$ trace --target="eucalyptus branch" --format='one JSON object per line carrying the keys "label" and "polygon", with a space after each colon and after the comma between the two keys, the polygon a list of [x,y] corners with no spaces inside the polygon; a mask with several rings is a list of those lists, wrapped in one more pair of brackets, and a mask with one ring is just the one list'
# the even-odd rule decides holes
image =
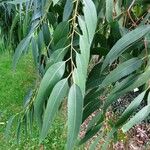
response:
{"label": "eucalyptus branch", "polygon": [[74,36],[76,32],[76,23],[78,11],[78,8],[80,0],[75,0],[74,3],[75,3],[75,7],[72,19],[71,18],[72,23],[72,27],[71,40],[71,45],[70,43],[71,51],[71,68],[72,72],[71,70],[72,73],[75,66],[73,60],[73,54],[72,56],[73,52],[74,51],[75,51],[73,44],[74,38]]}

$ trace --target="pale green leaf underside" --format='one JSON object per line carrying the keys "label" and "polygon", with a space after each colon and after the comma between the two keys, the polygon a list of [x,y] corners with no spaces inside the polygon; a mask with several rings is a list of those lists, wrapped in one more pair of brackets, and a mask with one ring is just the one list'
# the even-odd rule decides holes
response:
{"label": "pale green leaf underside", "polygon": [[142,121],[149,115],[150,111],[150,105],[148,105],[143,108],[133,117],[124,125],[123,126],[122,128],[123,132],[126,132],[135,125],[140,123]]}
{"label": "pale green leaf underside", "polygon": [[73,149],[75,144],[76,144],[77,139],[80,128],[80,126],[82,122],[83,101],[83,97],[80,89],[76,84],[73,84],[70,89],[68,97],[68,127],[67,144],[67,150],[71,150]]}
{"label": "pale green leaf underside", "polygon": [[108,22],[112,22],[113,20],[113,11],[114,5],[113,0],[106,0],[106,18]]}
{"label": "pale green leaf underside", "polygon": [[140,104],[143,99],[146,92],[145,90],[144,92],[143,92],[136,97],[126,109],[123,113],[120,118],[116,123],[116,126],[121,125],[123,124],[121,123],[124,123],[130,116],[137,108]]}

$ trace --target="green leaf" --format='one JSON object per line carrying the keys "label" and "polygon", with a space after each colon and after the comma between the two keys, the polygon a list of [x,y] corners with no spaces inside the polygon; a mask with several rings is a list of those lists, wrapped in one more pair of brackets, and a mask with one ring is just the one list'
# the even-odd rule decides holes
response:
{"label": "green leaf", "polygon": [[113,20],[113,13],[114,5],[113,0],[106,0],[106,19],[110,24]]}
{"label": "green leaf", "polygon": [[54,45],[53,50],[54,51],[58,50],[59,49],[67,47],[68,41],[68,37],[64,37],[62,38],[58,41],[56,45]]}
{"label": "green leaf", "polygon": [[39,53],[41,53],[45,46],[44,39],[43,32],[44,31],[40,30],[38,36],[38,47]]}
{"label": "green leaf", "polygon": [[87,90],[92,88],[99,87],[97,86],[101,85],[102,82],[106,76],[107,75],[105,75],[101,73],[101,69],[102,63],[99,63],[95,65],[90,72],[88,76],[87,83],[86,84],[86,88]]}
{"label": "green leaf", "polygon": [[32,42],[32,54],[34,61],[34,65],[35,63],[36,68],[38,68],[38,54],[39,56],[38,51],[38,47],[36,42],[34,38],[33,37],[31,44]]}
{"label": "green leaf", "polygon": [[127,81],[125,78],[125,83],[123,79],[122,83],[119,84],[121,85],[119,89],[115,92],[110,93],[110,94],[106,100],[104,104],[104,111],[106,111],[106,110],[113,102],[117,100],[117,98],[118,98],[124,94],[135,89],[135,88],[139,87],[145,83],[150,79],[150,69],[146,69],[144,73],[139,75],[140,76],[132,76],[130,79],[130,75],[127,79]]}
{"label": "green leaf", "polygon": [[79,145],[80,145],[86,142],[91,138],[101,129],[102,125],[103,124],[100,124],[94,127],[94,128],[90,130],[85,134],[84,138],[79,141]]}
{"label": "green leaf", "polygon": [[49,129],[51,126],[55,116],[62,101],[67,95],[69,87],[68,86],[68,79],[64,79],[60,81],[54,86],[54,87],[48,100],[48,103],[44,114],[43,123],[42,129],[40,135],[40,143],[45,139],[48,133]]}
{"label": "green leaf", "polygon": [[64,73],[65,69],[65,62],[59,62],[55,64],[50,67],[46,72],[41,82],[38,92],[37,97],[36,97],[34,105],[35,109],[35,116],[37,117],[40,128],[41,128],[41,124],[42,124],[41,120],[42,118],[42,114],[43,110],[42,109],[46,99],[48,99],[49,96],[52,90],[55,85],[62,77]]}
{"label": "green leaf", "polygon": [[13,59],[13,68],[15,69],[18,62],[23,52],[24,51],[29,47],[32,36],[33,35],[30,35],[28,36],[22,40],[18,46],[17,47],[15,51],[15,53]]}
{"label": "green leaf", "polygon": [[95,149],[99,142],[102,137],[103,139],[103,134],[102,133],[98,136],[97,136],[93,143],[90,145],[89,150],[95,150]]}
{"label": "green leaf", "polygon": [[147,103],[150,104],[150,93],[149,91],[148,96]]}
{"label": "green leaf", "polygon": [[47,18],[49,22],[49,24],[54,26],[54,28],[57,22],[57,20],[55,14],[51,12],[48,12],[47,14]]}
{"label": "green leaf", "polygon": [[54,45],[55,43],[56,45],[59,41],[60,40],[68,35],[69,31],[69,25],[67,21],[63,22],[62,22],[58,25],[57,26],[53,34]]}
{"label": "green leaf", "polygon": [[20,18],[19,14],[16,14],[13,20],[11,26],[10,31],[9,35],[10,33],[9,37],[10,35],[10,42],[12,42],[13,38],[12,40],[13,34],[13,32],[15,28],[16,27],[19,20],[19,16]]}
{"label": "green leaf", "polygon": [[46,46],[48,46],[51,40],[49,28],[47,23],[44,23],[43,26],[43,33],[44,39]]}
{"label": "green leaf", "polygon": [[[85,85],[86,81],[85,74],[82,73],[84,72],[80,72],[80,70],[76,68],[75,67],[74,72],[73,78],[75,83],[76,84],[80,87],[83,97],[85,93]],[[78,61],[77,66],[79,66],[79,62]],[[83,67],[82,65],[81,67]]]}
{"label": "green leaf", "polygon": [[55,51],[51,54],[50,58],[47,62],[45,70],[46,69],[47,70],[51,65],[58,62],[63,61],[64,57],[66,54],[68,50],[68,48],[63,48],[59,49]]}
{"label": "green leaf", "polygon": [[80,51],[81,49],[81,54],[85,63],[84,69],[85,68],[89,67],[88,66],[90,54],[90,45],[88,35],[87,29],[85,21],[83,17],[79,16],[78,19],[79,25],[82,31],[82,35],[80,35],[79,41]]}
{"label": "green leaf", "polygon": [[101,111],[97,113],[92,119],[93,120],[89,120],[91,121],[89,122],[87,127],[87,131],[91,130],[94,126],[103,122],[104,118],[104,115]]}
{"label": "green leaf", "polygon": [[34,117],[34,111],[33,106],[29,111],[29,131],[31,136],[33,132],[33,123],[34,119],[33,121]]}
{"label": "green leaf", "polygon": [[42,6],[44,6],[42,10],[44,18],[46,16],[52,3],[52,0],[46,0],[44,1],[45,0],[41,1],[45,4]]}
{"label": "green leaf", "polygon": [[102,146],[102,150],[107,150],[108,149],[108,145],[112,139],[113,136],[116,131],[117,130],[113,128],[106,136],[106,138],[103,145]]}
{"label": "green leaf", "polygon": [[123,63],[118,65],[118,67],[108,74],[100,86],[100,87],[104,87],[110,85],[112,83],[117,81],[118,80],[119,80],[124,77],[128,75],[138,69],[142,64],[142,60],[137,58],[133,58]]}
{"label": "green leaf", "polygon": [[143,108],[133,117],[124,125],[123,126],[122,128],[123,132],[126,132],[135,125],[138,124],[148,116],[150,112],[150,105],[148,105]]}
{"label": "green leaf", "polygon": [[63,21],[67,21],[69,18],[72,12],[73,8],[73,1],[69,0],[67,0],[64,8],[63,17]]}
{"label": "green leaf", "polygon": [[12,126],[13,120],[14,120],[16,116],[11,116],[7,123],[5,130],[5,133],[4,134],[7,140],[9,137],[10,131]]}
{"label": "green leaf", "polygon": [[142,39],[149,31],[150,33],[150,26],[148,25],[145,25],[138,27],[134,30],[130,32],[125,35],[119,40],[117,42],[112,48],[108,54],[107,55],[103,63],[102,68],[102,72],[105,69],[108,64],[110,64],[116,59],[126,50],[138,41]]}
{"label": "green leaf", "polygon": [[97,91],[96,92],[97,88],[94,88],[88,92],[85,96],[84,101],[84,106],[85,106],[89,103],[95,99],[98,99],[96,98],[100,97],[100,95],[102,95],[104,91],[104,89],[101,89]]}
{"label": "green leaf", "polygon": [[[116,101],[119,96],[125,94],[128,90],[126,89],[127,91],[122,90],[120,91],[120,89],[124,89],[128,87],[134,83],[138,78],[137,74],[133,74],[135,75],[131,75],[126,78],[120,82],[116,83],[115,87],[114,87],[109,95],[106,100],[104,104],[104,112],[111,104],[112,103],[114,102],[112,101]],[[95,88],[94,88],[86,94],[84,102],[84,106],[86,105],[94,99],[98,98],[99,97],[101,96],[99,95],[104,95],[103,92],[104,92],[104,88],[99,88],[101,89]],[[133,89],[129,89],[129,92],[131,90]],[[120,92],[118,92],[119,90]]]}
{"label": "green leaf", "polygon": [[[86,65],[87,65],[84,59],[84,56],[82,54],[76,53],[76,60],[78,68],[77,68],[79,72],[86,76],[87,74],[87,69]],[[86,77],[85,76],[85,78],[86,78]]]}
{"label": "green leaf", "polygon": [[92,0],[83,0],[84,7],[83,8],[85,18],[85,22],[87,27],[89,38],[90,43],[92,42],[95,32],[97,25],[97,14],[95,6]]}
{"label": "green leaf", "polygon": [[18,120],[16,132],[16,140],[19,145],[20,134],[21,130],[21,122],[22,124],[20,117]]}
{"label": "green leaf", "polygon": [[53,59],[55,63],[56,62],[62,61],[68,50],[68,48],[62,48],[60,49],[59,49],[55,51],[51,54],[51,59]]}
{"label": "green leaf", "polygon": [[81,122],[82,124],[82,115],[83,103],[83,99],[82,95],[81,90],[76,84],[73,84],[70,89],[68,97],[68,127],[67,144],[67,150],[71,150],[73,149],[75,144],[76,144],[77,139],[80,128]]}
{"label": "green leaf", "polygon": [[103,76],[102,74],[101,77],[96,76],[96,74],[93,74],[93,78],[95,75],[95,79],[91,80],[90,78],[87,82],[86,88],[88,89],[92,89],[96,87],[97,87],[102,84],[102,82],[105,78],[104,74]]}
{"label": "green leaf", "polygon": [[94,112],[99,109],[102,104],[102,101],[98,98],[96,99],[91,100],[91,102],[86,105],[83,111],[83,115],[82,122],[84,122],[89,116],[90,115]]}
{"label": "green leaf", "polygon": [[53,5],[55,5],[60,1],[58,0],[51,0],[53,1]]}
{"label": "green leaf", "polygon": [[[102,47],[94,47],[93,49],[92,47],[91,53],[92,55],[96,55],[105,56],[107,55],[109,51],[108,48]],[[101,43],[100,42],[100,44],[101,44]]]}
{"label": "green leaf", "polygon": [[149,68],[145,70],[146,71],[137,77],[137,79],[132,83],[134,84],[132,84],[127,88],[123,90],[127,91],[132,90],[138,87],[139,87],[149,81],[150,77],[150,68]]}
{"label": "green leaf", "polygon": [[123,124],[132,114],[138,107],[143,99],[146,92],[145,90],[144,92],[143,92],[136,97],[126,109],[123,113],[120,118],[115,124],[116,128],[117,127]]}
{"label": "green leaf", "polygon": [[75,82],[80,88],[84,97],[85,93],[85,89],[87,73],[88,66],[90,55],[90,49],[91,43],[93,39],[95,32],[97,24],[97,16],[96,9],[94,3],[90,0],[84,0],[83,2],[84,6],[83,9],[84,17],[79,16],[78,19],[79,25],[82,32],[82,36],[81,34],[79,40],[80,51],[81,49],[81,54],[76,53],[76,64],[77,68],[74,69],[74,75],[73,77]]}
{"label": "green leaf", "polygon": [[113,88],[111,93],[118,93],[129,87],[138,79],[139,75],[140,74],[132,74],[130,75],[121,81],[116,83],[115,87]]}
{"label": "green leaf", "polygon": [[13,4],[17,5],[15,4],[17,4],[29,2],[31,0],[14,0],[12,1],[6,1],[6,3]]}

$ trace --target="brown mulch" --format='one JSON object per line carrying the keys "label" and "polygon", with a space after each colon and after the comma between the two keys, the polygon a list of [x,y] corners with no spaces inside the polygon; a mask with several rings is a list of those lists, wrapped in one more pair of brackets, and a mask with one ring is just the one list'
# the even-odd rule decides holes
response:
{"label": "brown mulch", "polygon": [[[126,140],[121,140],[116,143],[111,143],[111,146],[107,149],[110,150],[150,150],[150,124],[147,122],[142,122],[141,124],[137,125],[134,127],[126,134],[127,138]],[[80,134],[80,138],[83,138],[86,132],[88,124],[97,113],[100,110],[97,110],[90,116],[88,118],[82,125]],[[126,106],[131,102],[131,98],[135,97],[137,96],[136,94],[132,97],[132,95],[128,95],[124,97],[122,98],[126,100],[122,103],[122,106]],[[97,134],[86,143],[84,149],[87,150],[89,149],[90,145],[95,139],[99,134],[98,132]],[[97,146],[96,150],[100,150],[101,148],[102,142],[101,140]],[[120,98],[118,104],[118,108],[120,104]],[[110,111],[109,114],[111,114],[115,113]],[[111,115],[109,116],[112,117]]]}

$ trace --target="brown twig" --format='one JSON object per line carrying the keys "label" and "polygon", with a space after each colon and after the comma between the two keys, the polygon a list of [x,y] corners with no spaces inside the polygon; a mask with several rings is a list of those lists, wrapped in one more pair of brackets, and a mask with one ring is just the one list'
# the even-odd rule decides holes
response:
{"label": "brown twig", "polygon": [[132,22],[133,24],[133,26],[137,26],[136,22],[135,22],[131,16],[130,11],[135,2],[135,0],[133,0],[131,4],[127,10],[127,14]]}

